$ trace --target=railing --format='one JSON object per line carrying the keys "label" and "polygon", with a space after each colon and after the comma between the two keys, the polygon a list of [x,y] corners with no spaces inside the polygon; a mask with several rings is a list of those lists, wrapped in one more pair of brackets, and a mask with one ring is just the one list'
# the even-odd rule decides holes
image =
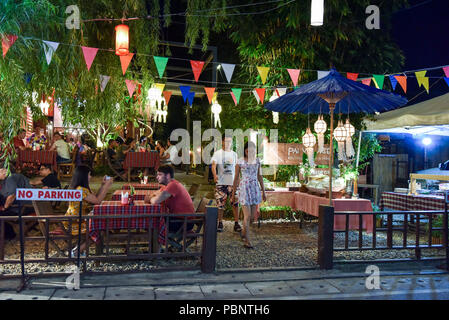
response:
{"label": "railing", "polygon": [[[332,269],[334,259],[334,252],[342,252],[374,250],[415,250],[415,260],[421,260],[422,256],[422,249],[445,249],[446,268],[449,268],[448,227],[448,214],[447,210],[441,211],[392,211],[370,212],[334,212],[333,207],[327,206],[320,206],[318,243],[319,243],[318,263],[322,269]],[[357,245],[350,247],[349,235],[351,231],[349,225],[349,219],[354,216],[358,216],[358,230],[355,231],[358,236],[356,241]],[[372,219],[373,228],[371,244],[369,245],[364,244],[363,237],[363,220],[368,221],[365,219]],[[334,216],[345,216],[345,229],[338,231],[334,230]],[[387,220],[386,227],[376,227],[376,217],[380,215],[387,215]],[[442,233],[442,244],[433,244],[432,235],[434,231],[438,231]],[[343,246],[337,247],[334,244],[335,234],[344,234]],[[402,224],[398,226],[393,225],[393,215],[403,215],[404,219]],[[382,246],[378,246],[378,233],[386,234],[386,245]],[[394,233],[400,232],[402,235],[402,240],[400,245],[394,245]],[[415,221],[416,225],[414,232],[413,238],[409,237],[411,231],[409,228],[409,221]],[[435,227],[434,222],[437,216],[442,216],[443,227]],[[423,233],[428,239],[423,243],[421,238]],[[425,221],[429,224],[425,227],[421,226],[421,221]]]}
{"label": "railing", "polygon": [[[23,216],[21,231],[25,229],[23,225],[29,223],[38,224],[42,236],[26,236],[22,234],[25,251],[29,241],[44,241],[42,257],[38,258],[29,258],[26,253],[23,259],[12,259],[5,257],[5,222],[20,222],[19,216],[0,216],[0,265],[9,264],[47,263],[58,263],[77,262],[78,267],[83,264],[82,271],[87,272],[87,261],[106,262],[121,260],[144,260],[158,258],[194,257],[201,259],[201,272],[209,273],[215,271],[216,257],[216,241],[217,207],[207,207],[205,213],[185,214],[167,214],[163,213],[151,214],[83,216],[81,220],[86,222],[86,232],[83,236],[86,243],[86,257],[72,257],[70,253],[78,242],[78,235],[72,235],[72,225],[79,224],[79,216]],[[96,251],[93,255],[89,249],[95,242],[91,239],[90,220],[99,219],[106,221],[105,228],[100,231],[102,234],[99,241],[96,245]],[[159,231],[155,229],[151,223],[151,219],[164,219],[165,227],[165,243],[162,247],[163,251],[159,249],[158,243]],[[118,234],[110,234],[109,219],[128,219],[128,227],[124,229]],[[68,222],[67,234],[61,235],[53,235],[50,231],[50,225],[57,223]],[[123,240],[121,244],[126,245],[125,254],[111,254],[110,248],[118,235]],[[131,228],[131,219],[150,219],[148,231],[135,233],[143,229],[136,227]],[[144,238],[143,245],[144,253],[130,253],[131,240],[138,237],[141,242]],[[190,252],[187,248],[189,243],[195,241],[202,237],[202,244],[200,252]],[[182,222],[182,228],[177,232],[169,232],[170,219]],[[51,250],[50,245],[60,253],[60,257],[50,257]],[[187,231],[187,223],[195,224],[191,231]],[[64,248],[60,249],[57,242],[62,240]],[[15,238],[12,242],[18,242]]]}

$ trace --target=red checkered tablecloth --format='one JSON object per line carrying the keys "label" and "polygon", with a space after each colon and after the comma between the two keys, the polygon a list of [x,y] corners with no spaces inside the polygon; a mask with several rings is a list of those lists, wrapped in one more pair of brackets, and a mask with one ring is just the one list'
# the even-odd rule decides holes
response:
{"label": "red checkered tablecloth", "polygon": [[[92,238],[95,240],[95,236],[97,232],[106,230],[106,227],[108,223],[109,230],[128,229],[128,222],[130,229],[146,229],[153,228],[159,230],[159,243],[165,244],[165,234],[166,236],[165,220],[160,217],[149,218],[148,217],[129,218],[90,219],[90,229]],[[133,205],[123,205],[118,201],[104,201],[99,205],[95,205],[92,214],[98,216],[125,215],[153,214],[166,212],[165,206],[146,204],[142,201],[135,201]]]}
{"label": "red checkered tablecloth", "polygon": [[23,150],[19,150],[18,155],[17,161],[19,166],[22,166],[23,163],[30,163],[47,164],[51,164],[53,168],[54,171],[57,171],[56,155],[57,155],[56,151],[43,151]]}
{"label": "red checkered tablecloth", "polygon": [[150,183],[146,184],[134,183],[127,183],[122,186],[122,190],[130,190],[130,187],[133,186],[136,191],[139,190],[157,190],[161,188],[161,185],[158,183]]}
{"label": "red checkered tablecloth", "polygon": [[383,192],[381,196],[380,203],[380,208],[387,208],[393,210],[403,211],[426,210],[444,210],[444,196],[411,195],[391,192]]}
{"label": "red checkered tablecloth", "polygon": [[128,152],[123,163],[123,167],[126,171],[129,168],[150,168],[154,167],[157,170],[160,164],[160,158],[159,153],[155,151],[149,152]]}
{"label": "red checkered tablecloth", "polygon": [[[136,188],[136,191],[134,195],[134,199],[138,201],[143,201],[146,195],[149,195],[157,191],[155,190],[137,190]],[[112,200],[115,201],[121,201],[121,193],[124,192],[124,193],[127,192],[129,193],[129,191],[123,190],[117,190],[113,193],[112,198]]]}

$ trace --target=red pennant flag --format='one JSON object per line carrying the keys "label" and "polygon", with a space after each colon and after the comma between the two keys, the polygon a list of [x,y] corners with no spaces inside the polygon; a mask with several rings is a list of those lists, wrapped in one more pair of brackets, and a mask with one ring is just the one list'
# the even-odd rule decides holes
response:
{"label": "red pennant flag", "polygon": [[255,89],[259,97],[262,104],[262,105],[264,104],[265,88],[257,88]]}
{"label": "red pennant flag", "polygon": [[125,80],[126,85],[129,93],[130,97],[132,97],[137,85],[136,81],[132,80]]}
{"label": "red pennant flag", "polygon": [[165,100],[165,104],[168,105],[169,102],[172,94],[172,91],[163,91],[163,95]]}
{"label": "red pennant flag", "polygon": [[370,86],[371,80],[371,78],[366,79],[362,80],[362,83],[368,86]]}
{"label": "red pennant flag", "polygon": [[347,78],[351,80],[356,81],[358,77],[358,73],[350,73],[348,72],[347,74]]}
{"label": "red pennant flag", "polygon": [[288,72],[292,81],[294,86],[297,86],[297,84],[300,72],[300,69],[287,69]]}
{"label": "red pennant flag", "polygon": [[190,60],[191,65],[193,73],[194,73],[194,77],[196,82],[198,82],[199,77],[202,71],[204,65],[204,61],[198,61]]}
{"label": "red pennant flag", "polygon": [[447,66],[443,68],[444,74],[445,72],[445,77],[448,78],[449,78],[449,66]]}
{"label": "red pennant flag", "polygon": [[215,89],[214,87],[205,87],[204,89],[206,93],[210,104],[212,104],[212,100],[214,95]]}
{"label": "red pennant flag", "polygon": [[6,37],[2,38],[2,46],[3,56],[4,58],[6,54],[10,48],[14,43],[17,40],[18,36],[14,35],[6,35]]}
{"label": "red pennant flag", "polygon": [[237,100],[233,92],[231,91],[230,93],[232,97],[235,104],[236,107],[237,105]]}
{"label": "red pennant flag", "polygon": [[88,71],[90,71],[91,66],[94,60],[99,49],[98,48],[86,47],[82,46],[82,49],[84,57],[87,67]]}
{"label": "red pennant flag", "polygon": [[407,77],[405,76],[395,76],[396,79],[402,88],[405,94],[407,91]]}
{"label": "red pennant flag", "polygon": [[129,53],[128,55],[120,56],[120,60],[123,73],[124,76],[127,70],[130,63],[134,55],[134,53]]}

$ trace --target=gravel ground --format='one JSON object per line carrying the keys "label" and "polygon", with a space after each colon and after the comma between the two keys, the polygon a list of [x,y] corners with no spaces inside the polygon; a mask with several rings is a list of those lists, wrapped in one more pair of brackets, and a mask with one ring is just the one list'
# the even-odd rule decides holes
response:
{"label": "gravel ground", "polygon": [[[318,226],[316,222],[306,223],[301,230],[296,222],[290,222],[279,220],[269,222],[263,221],[259,229],[255,223],[251,228],[253,249],[244,248],[238,232],[233,232],[233,221],[224,221],[224,232],[217,234],[217,269],[240,268],[304,267],[317,267],[317,230]],[[88,271],[122,271],[126,272],[137,271],[149,271],[155,269],[180,266],[189,267],[199,267],[199,259],[191,258],[173,258],[169,259],[158,259],[143,261],[118,262],[101,263],[97,265],[93,262],[87,262]],[[342,260],[360,260],[414,258],[414,250],[368,251],[334,252],[335,261]],[[57,263],[43,264],[31,263],[26,265],[27,272],[35,273],[44,272],[64,272],[69,264],[61,264]],[[26,257],[31,258],[43,257],[43,244],[35,241],[26,243]],[[20,251],[18,243],[9,242],[6,247],[6,257],[12,259],[18,259]],[[0,274],[20,273],[20,265],[9,264],[0,266]],[[344,246],[344,234],[337,234],[334,239],[334,247],[340,247]],[[350,246],[358,246],[358,232],[349,232]],[[444,255],[443,250],[423,250],[423,256],[429,256]],[[377,233],[377,245],[382,246],[386,245],[386,235]],[[364,246],[370,245],[372,240],[371,234],[363,233],[363,242]],[[398,232],[394,237],[394,245],[402,245],[402,237]],[[201,249],[201,240],[197,245],[192,245],[189,250],[193,252]],[[112,249],[112,253],[119,253],[124,251],[118,249]],[[411,233],[409,243],[413,243],[414,237]],[[422,236],[423,244],[427,238]],[[57,254],[53,250],[50,255]]]}

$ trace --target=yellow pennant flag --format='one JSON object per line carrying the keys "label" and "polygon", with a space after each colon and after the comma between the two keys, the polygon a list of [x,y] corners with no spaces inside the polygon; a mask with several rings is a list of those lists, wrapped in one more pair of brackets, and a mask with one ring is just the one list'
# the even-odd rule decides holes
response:
{"label": "yellow pennant flag", "polygon": [[427,91],[428,94],[429,92],[429,78],[425,76],[427,71],[418,71],[420,72],[415,72],[415,73],[418,83],[419,87],[424,86]]}
{"label": "yellow pennant flag", "polygon": [[262,82],[262,84],[265,84],[269,70],[271,68],[267,67],[259,67],[258,65],[257,69],[260,75]]}
{"label": "yellow pennant flag", "polygon": [[165,85],[166,84],[160,83],[155,83],[154,82],[153,87],[159,89],[161,93],[164,91]]}

